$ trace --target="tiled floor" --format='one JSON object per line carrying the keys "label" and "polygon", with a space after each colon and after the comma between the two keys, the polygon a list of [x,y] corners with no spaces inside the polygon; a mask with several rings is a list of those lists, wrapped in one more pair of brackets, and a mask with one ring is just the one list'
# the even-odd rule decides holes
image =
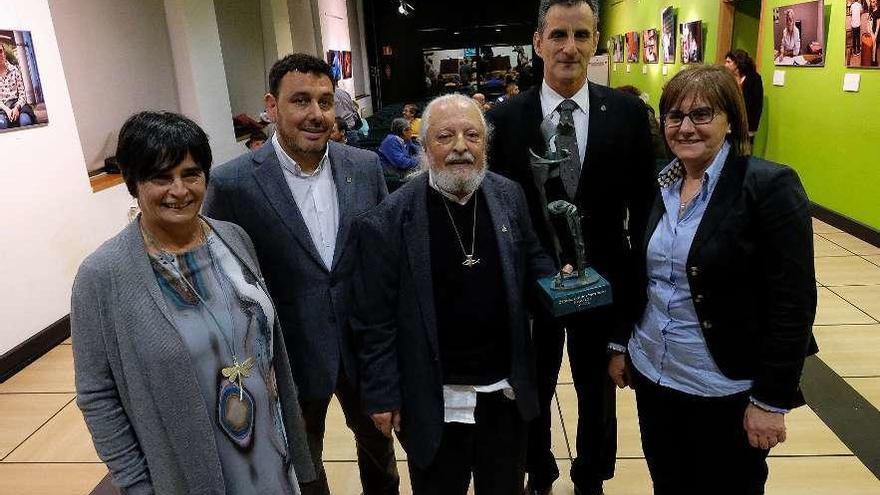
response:
{"label": "tiled floor", "polygon": [[[75,403],[71,349],[67,341],[0,386],[0,495],[87,495],[106,473],[106,468],[97,459],[87,431]],[[880,250],[821,222],[814,221],[817,277],[820,285],[815,334],[821,349],[819,357],[871,403],[880,408],[880,310]],[[862,464],[808,406],[794,411],[787,419],[789,440],[772,451],[767,495],[880,495],[880,481]],[[619,391],[619,457],[616,477],[605,485],[608,495],[650,495],[650,478],[641,452],[632,391]],[[336,495],[360,494],[353,443],[335,401],[329,417],[325,459],[332,489]],[[560,375],[554,419],[552,448],[564,474],[553,490],[557,495],[574,493],[567,473],[574,450],[574,433],[576,426],[575,394],[566,362]],[[405,462],[399,463],[405,493],[409,493]]]}

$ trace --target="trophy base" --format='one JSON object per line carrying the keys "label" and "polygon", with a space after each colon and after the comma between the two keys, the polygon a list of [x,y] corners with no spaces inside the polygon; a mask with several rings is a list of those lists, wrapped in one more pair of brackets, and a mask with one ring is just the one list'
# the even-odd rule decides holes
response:
{"label": "trophy base", "polygon": [[580,281],[570,280],[564,283],[567,288],[559,289],[555,288],[559,282],[558,276],[543,277],[538,280],[542,302],[555,317],[563,316],[610,304],[612,300],[612,293],[610,283],[591,268],[585,268],[585,276]]}

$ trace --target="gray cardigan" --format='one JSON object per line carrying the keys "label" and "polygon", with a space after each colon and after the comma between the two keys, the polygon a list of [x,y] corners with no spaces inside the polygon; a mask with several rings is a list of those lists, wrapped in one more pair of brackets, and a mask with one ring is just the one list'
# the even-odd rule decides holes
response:
{"label": "gray cardigan", "polygon": [[[212,424],[213,411],[207,411],[190,357],[175,327],[150,263],[136,220],[101,246],[82,263],[75,279],[72,294],[71,325],[78,407],[82,410],[98,454],[108,467],[114,482],[127,494],[225,494],[225,487]],[[309,452],[288,356],[280,334],[280,324],[276,316],[273,339],[275,371],[293,465],[300,483],[315,480],[315,471]],[[217,235],[259,280],[266,291],[250,239],[240,227],[230,223],[206,219]]]}

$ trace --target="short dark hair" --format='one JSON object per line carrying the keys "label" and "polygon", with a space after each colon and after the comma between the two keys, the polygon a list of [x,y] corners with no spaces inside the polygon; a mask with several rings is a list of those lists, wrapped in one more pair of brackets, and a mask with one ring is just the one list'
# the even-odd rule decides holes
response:
{"label": "short dark hair", "polygon": [[751,57],[748,52],[742,49],[733,49],[726,54],[726,58],[730,59],[733,62],[740,74],[746,76],[756,74],[756,66],[754,61]]}
{"label": "short dark hair", "polygon": [[662,121],[668,112],[680,104],[686,97],[701,98],[716,111],[721,110],[726,114],[731,131],[726,137],[731,146],[731,152],[738,156],[747,156],[751,153],[745,105],[740,88],[732,73],[721,65],[712,66],[699,66],[686,69],[678,73],[667,83],[660,98],[659,107]]}
{"label": "short dark hair", "polygon": [[245,141],[245,146],[249,148],[254,142],[258,141],[262,141],[264,142],[268,140],[268,136],[262,131],[253,131],[249,136],[246,142]]}
{"label": "short dark hair", "polygon": [[177,166],[189,155],[202,170],[207,182],[212,161],[212,154],[207,134],[192,120],[177,113],[162,111],[143,111],[130,116],[120,129],[116,153],[116,157],[128,190],[133,197],[137,197],[138,184],[149,180]]}
{"label": "short dark hair", "polygon": [[638,88],[632,85],[622,85],[624,86],[619,86],[614,89],[616,89],[623,92],[640,98],[642,93]]}
{"label": "short dark hair", "polygon": [[598,0],[541,0],[538,11],[537,26],[537,32],[542,33],[546,24],[546,16],[549,10],[554,6],[559,5],[565,7],[575,7],[581,4],[586,4],[590,7],[593,14],[595,22],[598,24]]}
{"label": "short dark hair", "polygon": [[302,53],[290,54],[275,62],[272,67],[269,74],[269,81],[270,93],[277,98],[281,81],[286,74],[294,71],[306,74],[325,75],[335,85],[332,75],[330,66],[324,61],[314,56]]}
{"label": "short dark hair", "polygon": [[392,120],[391,127],[391,133],[401,137],[406,129],[410,128],[410,123],[404,118],[396,118]]}

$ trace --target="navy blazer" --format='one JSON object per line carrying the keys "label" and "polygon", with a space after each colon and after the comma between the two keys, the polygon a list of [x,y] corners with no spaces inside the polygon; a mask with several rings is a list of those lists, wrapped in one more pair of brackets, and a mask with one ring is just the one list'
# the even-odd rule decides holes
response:
{"label": "navy blazer", "polygon": [[[588,263],[611,282],[615,303],[609,307],[580,314],[580,318],[587,316],[594,325],[591,331],[603,333],[601,340],[609,338],[615,330],[631,326],[634,291],[638,289],[631,272],[634,265],[635,249],[644,230],[645,219],[650,203],[654,171],[650,130],[644,104],[638,98],[607,87],[588,82],[590,108],[586,152],[574,203],[583,217],[583,229],[587,250]],[[536,153],[544,153],[545,144],[540,128],[543,117],[539,84],[489,111],[486,116],[495,129],[489,150],[490,169],[519,183],[525,192],[535,229],[547,253],[555,254],[552,233],[529,163],[530,149]],[[570,256],[562,262],[573,262]]]}
{"label": "navy blazer", "polygon": [[[378,207],[357,219],[359,263],[355,281],[355,307],[352,324],[358,343],[364,404],[368,413],[385,412],[400,409],[402,417],[402,431],[400,437],[410,460],[424,468],[431,463],[440,444],[444,422],[443,384],[434,303],[434,286],[432,279],[427,201],[428,177],[424,172],[399,189]],[[517,405],[523,420],[530,420],[538,414],[533,348],[525,304],[527,291],[535,287],[537,278],[555,273],[553,261],[544,253],[531,225],[523,191],[518,185],[489,171],[481,185],[496,234],[511,325],[511,368],[509,381],[515,392]]]}
{"label": "navy blazer", "polygon": [[351,224],[356,215],[380,203],[388,195],[382,170],[376,153],[329,141],[329,159],[338,199],[339,224],[331,270],[326,268],[313,242],[301,213],[294,199],[273,146],[268,143],[252,153],[245,154],[212,170],[203,209],[207,216],[232,222],[242,226],[252,239],[269,289],[278,311],[295,381],[303,399],[322,399],[332,396],[341,368],[352,383],[357,383],[357,369],[349,325],[351,282],[355,255],[350,234]]}
{"label": "navy blazer", "polygon": [[[751,395],[763,403],[787,409],[805,404],[798,383],[805,358],[818,350],[812,335],[817,299],[814,265],[812,226],[808,199],[797,175],[791,168],[751,157],[737,157],[731,151],[691,245],[686,265],[693,301],[709,351],[722,373],[729,378],[755,380]],[[643,314],[647,301],[646,254],[648,242],[666,210],[657,186],[640,252],[642,287],[639,317]],[[617,344],[626,345],[633,327],[615,337]]]}

